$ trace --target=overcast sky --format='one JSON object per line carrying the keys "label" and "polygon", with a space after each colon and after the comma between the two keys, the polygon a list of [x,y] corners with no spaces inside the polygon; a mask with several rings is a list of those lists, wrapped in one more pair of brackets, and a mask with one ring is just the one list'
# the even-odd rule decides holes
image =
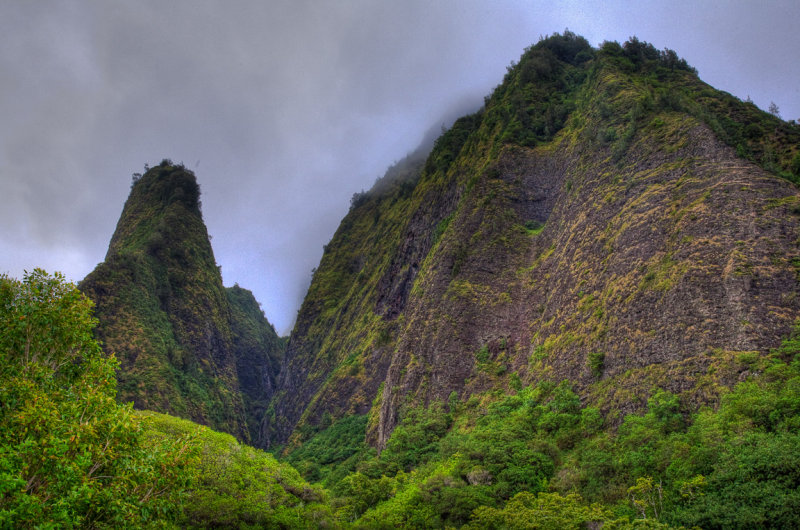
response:
{"label": "overcast sky", "polygon": [[3,0],[0,9],[0,272],[18,277],[35,266],[62,273],[77,282],[102,261],[135,173],[168,157],[194,170],[201,186],[204,216],[225,284],[250,288],[279,332],[287,335],[323,248],[347,210],[352,193],[369,188],[388,166],[416,147],[426,131],[454,109],[475,109],[501,80],[507,65],[541,37],[569,28],[594,44],[635,36],[684,56],[706,82],[766,109],[774,100],[784,119],[800,119],[800,1],[573,1],[429,0],[89,1]]}

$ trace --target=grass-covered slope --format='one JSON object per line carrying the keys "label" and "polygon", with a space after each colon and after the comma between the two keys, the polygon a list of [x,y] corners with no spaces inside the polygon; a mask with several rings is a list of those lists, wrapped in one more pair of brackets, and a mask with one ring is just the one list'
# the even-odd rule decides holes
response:
{"label": "grass-covered slope", "polygon": [[335,527],[334,518],[326,492],[318,486],[313,486],[303,479],[296,470],[287,464],[278,462],[272,455],[239,442],[230,435],[211,430],[189,421],[163,414],[147,411],[136,413],[151,440],[191,439],[195,456],[191,470],[193,474],[181,502],[181,515],[175,522],[176,528],[280,528],[285,529],[306,528],[310,529]]}
{"label": "grass-covered slope", "polygon": [[797,296],[799,199],[794,182],[800,173],[800,129],[704,84],[684,61],[636,40],[592,49],[584,39],[568,33],[547,38],[526,51],[478,113],[460,119],[438,141],[419,173],[354,198],[351,209],[327,247],[297,319],[269,420],[273,440],[302,440],[326,415],[368,414],[367,435],[382,446],[408,404],[447,400],[453,391],[458,399],[511,384],[571,379],[581,397],[615,415],[643,408],[654,387],[664,387],[694,403],[714,402],[722,388],[735,384],[745,370],[733,361],[741,354],[764,355],[788,332],[800,312]]}
{"label": "grass-covered slope", "polygon": [[[225,291],[200,211],[199,188],[193,172],[165,161],[135,180],[110,244],[106,259],[79,286],[96,303],[99,322],[97,334],[107,352],[115,352],[121,363],[119,371],[119,396],[122,401],[133,401],[136,408],[157,410],[188,418],[248,440],[259,431],[265,389],[274,375],[273,367],[280,357],[282,345],[249,293],[237,288]],[[246,374],[246,381],[240,381],[239,373]]]}

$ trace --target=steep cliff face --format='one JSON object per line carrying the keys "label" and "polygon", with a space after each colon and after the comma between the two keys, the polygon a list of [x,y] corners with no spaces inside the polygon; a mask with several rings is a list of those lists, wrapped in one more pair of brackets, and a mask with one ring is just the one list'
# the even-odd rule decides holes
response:
{"label": "steep cliff face", "polygon": [[745,373],[748,366],[733,361],[743,352],[766,353],[788,334],[800,311],[798,284],[800,197],[792,181],[800,176],[800,129],[702,83],[682,59],[634,39],[621,46],[612,42],[595,51],[581,38],[570,34],[548,38],[527,50],[479,112],[458,121],[437,142],[426,162],[397,180],[358,197],[327,248],[302,307],[289,344],[267,428],[272,441],[298,440],[327,412],[335,417],[369,412],[369,437],[380,446],[385,442],[406,405],[466,396],[492,388],[505,388],[511,381],[572,380],[584,398],[614,415],[639,408],[655,386],[671,390],[696,403],[710,402]]}
{"label": "steep cliff face", "polygon": [[279,338],[273,327],[267,320],[258,303],[250,291],[236,285],[226,290],[231,309],[231,329],[233,340],[233,348],[239,385],[244,402],[246,423],[250,432],[250,443],[258,448],[266,445],[264,418],[269,402],[275,391],[276,380],[285,347],[284,339]]}
{"label": "steep cliff face", "polygon": [[118,394],[121,401],[132,401],[137,408],[166,412],[193,420],[233,434],[243,440],[258,439],[266,392],[271,387],[281,351],[280,341],[248,291],[236,287],[226,290],[223,286],[200,210],[199,189],[194,175],[184,168],[165,161],[135,181],[104,260],[79,286],[95,303],[99,324],[97,334],[107,352],[116,354],[120,362]]}

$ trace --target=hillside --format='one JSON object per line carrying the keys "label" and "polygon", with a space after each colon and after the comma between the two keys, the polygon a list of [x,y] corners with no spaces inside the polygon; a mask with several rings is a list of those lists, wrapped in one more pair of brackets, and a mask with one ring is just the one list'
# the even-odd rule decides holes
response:
{"label": "hillside", "polygon": [[0,527],[327,528],[653,528],[799,528],[800,519],[800,128],[704,84],[678,55],[636,40],[593,47],[568,31],[530,46],[477,112],[457,120],[429,149],[424,145],[388,170],[370,191],[354,194],[349,211],[324,251],[288,342],[278,337],[249,290],[223,287],[201,212],[196,175],[169,160],[136,176],[104,261],[77,287],[38,269],[19,280],[0,276]]}
{"label": "hillside", "polygon": [[0,497],[0,526],[18,528],[49,526],[201,528],[210,527],[243,528],[587,528],[797,528],[800,443],[800,326],[769,355],[740,354],[735,361],[751,374],[722,397],[719,406],[693,411],[674,394],[658,390],[649,398],[645,414],[627,414],[614,429],[596,407],[583,405],[568,381],[523,386],[516,378],[508,391],[497,388],[460,400],[409,408],[379,455],[364,443],[367,416],[351,416],[332,423],[288,456],[288,460],[318,485],[308,483],[291,467],[228,436],[164,414],[131,411],[131,405],[116,402],[115,357],[103,353],[93,334],[92,302],[60,277],[37,269],[20,281],[0,276],[0,358],[0,474],[4,488]]}
{"label": "hillside", "polygon": [[305,482],[294,469],[260,450],[241,444],[228,434],[219,433],[192,422],[149,411],[133,411],[130,403],[123,404],[116,401],[116,357],[103,352],[93,333],[97,320],[92,316],[94,304],[62,276],[37,269],[19,281],[0,274],[0,474],[0,528],[26,529],[31,528],[315,528],[335,526],[334,517],[327,503],[326,492]]}
{"label": "hillside", "polygon": [[136,177],[104,260],[79,286],[95,303],[99,325],[96,333],[106,351],[115,353],[120,361],[118,392],[121,402],[133,401],[135,408],[165,412],[190,419],[255,443],[261,441],[261,422],[282,355],[283,345],[250,292],[237,286],[224,289],[200,209],[200,189],[192,172],[166,161]]}
{"label": "hillside", "polygon": [[789,334],[799,314],[798,281],[800,201],[794,181],[800,179],[800,129],[703,83],[692,68],[670,51],[660,51],[635,39],[594,49],[583,39],[569,33],[550,37],[529,48],[477,113],[460,119],[438,139],[428,159],[398,179],[385,178],[372,191],[354,196],[351,209],[328,244],[302,306],[289,343],[266,428],[273,443],[298,444],[334,418],[368,414],[368,440],[381,448],[409,407],[468,398],[490,390],[566,379],[574,384],[582,403],[596,406],[611,419],[642,410],[656,387],[675,393],[690,409],[717,402],[721,393],[750,374],[748,366],[735,361],[743,355],[765,356]]}

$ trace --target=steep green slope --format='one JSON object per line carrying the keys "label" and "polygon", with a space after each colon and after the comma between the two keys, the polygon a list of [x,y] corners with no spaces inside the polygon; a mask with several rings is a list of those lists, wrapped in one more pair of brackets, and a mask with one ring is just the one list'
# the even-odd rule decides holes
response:
{"label": "steep green slope", "polygon": [[96,332],[105,350],[116,354],[122,364],[118,372],[120,400],[133,402],[136,408],[167,412],[205,424],[247,440],[258,433],[266,388],[271,385],[275,366],[281,355],[282,345],[249,293],[237,287],[227,290],[223,286],[200,210],[199,187],[192,172],[165,160],[135,181],[111,241],[106,258],[81,284],[80,288],[95,302],[100,323]]}
{"label": "steep green slope", "polygon": [[748,371],[732,361],[744,352],[763,355],[788,333],[799,314],[797,275],[800,199],[791,181],[798,178],[800,130],[703,83],[672,51],[661,52],[634,39],[622,46],[610,42],[595,51],[581,38],[568,33],[551,37],[528,49],[478,113],[460,119],[439,140],[418,174],[353,198],[353,206],[325,250],[292,334],[268,426],[271,439],[295,443],[311,433],[325,415],[369,414],[369,438],[382,447],[407,406],[508,387],[511,381],[573,380],[581,397],[614,415],[642,408],[654,386],[666,388],[692,403],[715,402],[721,389],[733,384]]}
{"label": "steep green slope", "polygon": [[263,447],[266,441],[263,431],[263,419],[270,399],[273,394],[285,345],[284,340],[279,338],[273,327],[267,320],[258,303],[250,291],[237,286],[225,289],[231,309],[231,328],[233,339],[234,354],[239,385],[244,400],[246,423],[250,432],[250,443],[257,447]]}

